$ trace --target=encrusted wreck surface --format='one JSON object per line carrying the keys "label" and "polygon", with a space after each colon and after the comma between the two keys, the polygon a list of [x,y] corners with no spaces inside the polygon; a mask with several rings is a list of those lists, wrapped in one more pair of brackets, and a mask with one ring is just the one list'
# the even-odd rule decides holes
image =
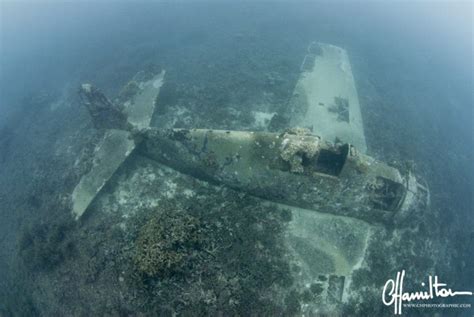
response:
{"label": "encrusted wreck surface", "polygon": [[127,114],[126,116],[123,106],[116,104],[111,101],[98,89],[90,84],[82,84],[79,90],[79,95],[83,104],[87,109],[94,125],[95,129],[120,129],[124,130],[128,128]]}
{"label": "encrusted wreck surface", "polygon": [[[220,130],[189,130],[175,129],[171,130],[149,129],[145,133],[144,141],[139,147],[139,151],[144,155],[192,176],[234,188],[269,200],[303,208],[356,218],[371,222],[391,223],[398,216],[406,216],[407,211],[417,208],[422,204],[426,204],[426,193],[414,185],[411,189],[406,186],[410,175],[401,175],[398,170],[361,153],[349,144],[332,144],[303,130],[291,129],[282,133],[226,131]],[[414,197],[406,197],[409,190],[414,193]],[[404,212],[397,216],[398,211]]]}

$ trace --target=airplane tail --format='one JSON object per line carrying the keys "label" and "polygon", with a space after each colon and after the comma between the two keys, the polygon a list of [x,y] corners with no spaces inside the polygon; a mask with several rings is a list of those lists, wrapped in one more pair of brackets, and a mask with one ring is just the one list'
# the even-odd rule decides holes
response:
{"label": "airplane tail", "polygon": [[140,72],[124,88],[119,98],[123,103],[110,101],[101,91],[90,84],[82,84],[79,90],[79,94],[82,102],[89,112],[95,128],[106,130],[103,138],[96,148],[91,170],[82,177],[72,194],[72,211],[76,220],[82,216],[90,204],[119,167],[134,150],[136,145],[132,137],[132,131],[144,129],[149,127],[160,89],[164,82],[165,70],[154,76]]}

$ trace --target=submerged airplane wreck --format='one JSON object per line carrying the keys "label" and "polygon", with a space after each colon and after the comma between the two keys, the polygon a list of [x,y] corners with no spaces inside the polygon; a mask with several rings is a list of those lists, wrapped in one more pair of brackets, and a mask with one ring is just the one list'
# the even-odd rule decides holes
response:
{"label": "submerged airplane wreck", "polygon": [[117,170],[132,153],[154,160],[179,172],[216,185],[223,185],[259,198],[262,203],[291,211],[292,217],[285,234],[286,247],[299,271],[294,276],[298,286],[303,289],[316,284],[321,286],[321,300],[302,308],[303,312],[314,313],[331,310],[334,306],[346,301],[351,292],[351,273],[362,265],[373,226],[402,226],[412,214],[429,205],[429,191],[411,171],[397,169],[368,156],[362,118],[354,80],[346,51],[336,46],[312,42],[301,66],[301,75],[288,105],[291,115],[287,120],[290,128],[280,132],[195,129],[168,129],[149,126],[165,75],[164,71],[158,74],[139,73],[126,88],[129,93],[119,102],[112,102],[97,89],[89,84],[83,84],[80,89],[81,100],[87,108],[96,128],[105,130],[104,137],[96,149],[91,170],[83,176],[72,195],[73,215],[78,221]]}

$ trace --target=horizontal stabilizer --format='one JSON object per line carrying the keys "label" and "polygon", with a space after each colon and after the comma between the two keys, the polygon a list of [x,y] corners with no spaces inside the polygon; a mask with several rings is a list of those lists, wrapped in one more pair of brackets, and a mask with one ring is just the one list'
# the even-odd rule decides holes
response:
{"label": "horizontal stabilizer", "polygon": [[108,130],[105,134],[104,138],[95,150],[95,155],[92,168],[86,175],[84,175],[72,194],[72,199],[73,207],[72,211],[76,219],[80,218],[94,198],[128,156],[135,148],[135,143],[130,137],[130,132],[119,130]]}
{"label": "horizontal stabilizer", "polygon": [[143,129],[150,126],[151,119],[154,112],[156,99],[164,82],[165,70],[151,79],[147,81],[140,82],[137,84],[139,89],[137,93],[128,101],[125,104],[125,112],[128,118],[128,122],[138,129]]}
{"label": "horizontal stabilizer", "polygon": [[93,165],[90,171],[82,177],[79,183],[74,190],[72,195],[73,209],[73,214],[76,219],[80,218],[86,210],[89,205],[118,168],[135,148],[135,143],[130,137],[130,132],[121,130],[108,130],[105,134],[104,138],[95,150],[95,156],[93,160]]}

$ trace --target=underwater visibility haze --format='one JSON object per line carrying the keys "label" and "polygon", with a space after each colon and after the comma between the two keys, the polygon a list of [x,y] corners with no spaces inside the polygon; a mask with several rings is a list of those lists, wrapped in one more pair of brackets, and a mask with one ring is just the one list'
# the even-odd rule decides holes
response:
{"label": "underwater visibility haze", "polygon": [[[473,4],[469,1],[426,1],[172,1],[0,1],[0,316],[392,316],[472,316],[474,281],[474,225]],[[429,276],[451,290],[466,293],[410,301],[397,298],[391,290],[403,274],[403,293],[435,290]]]}

